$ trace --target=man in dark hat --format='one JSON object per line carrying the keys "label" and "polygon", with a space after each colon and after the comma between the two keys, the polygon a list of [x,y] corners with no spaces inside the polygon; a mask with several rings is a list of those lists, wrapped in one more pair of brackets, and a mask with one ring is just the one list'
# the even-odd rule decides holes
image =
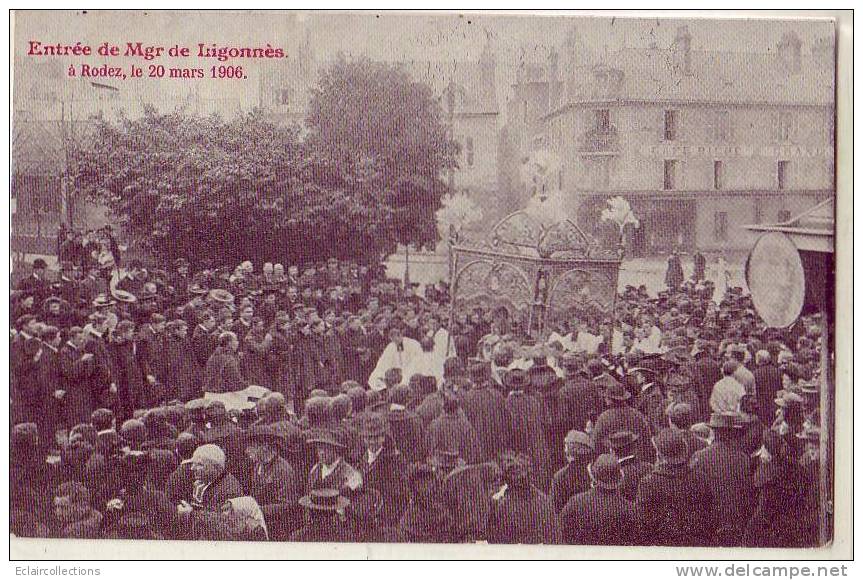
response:
{"label": "man in dark hat", "polygon": [[199,365],[188,337],[188,327],[185,321],[181,319],[175,319],[166,324],[162,355],[164,368],[164,382],[166,396],[175,397],[182,401],[187,402],[203,395],[203,370]]}
{"label": "man in dark hat", "polygon": [[290,535],[290,542],[346,542],[351,541],[352,537],[347,524],[343,521],[342,517],[350,501],[341,495],[337,489],[330,488],[310,489],[308,496],[300,497],[299,504],[306,509],[307,521],[303,527]]}
{"label": "man in dark hat", "polygon": [[569,500],[560,515],[560,525],[563,542],[572,545],[602,545],[611,546],[630,545],[637,542],[638,534],[638,524],[635,506],[631,501],[624,497],[620,490],[623,477],[617,458],[609,454],[601,454],[588,467],[591,484],[590,489],[576,495]]}
{"label": "man in dark hat", "polygon": [[668,546],[708,546],[712,536],[714,504],[713,494],[707,484],[698,479],[688,466],[689,454],[686,435],[679,430],[668,428],[659,432],[653,439],[657,460],[654,470],[641,479],[636,497],[636,505],[645,544]]}
{"label": "man in dark hat", "polygon": [[189,271],[189,262],[184,258],[177,258],[174,262],[174,271],[170,277],[169,284],[173,289],[175,295],[179,301],[184,301],[187,296],[187,290],[192,281]]}
{"label": "man in dark hat", "polygon": [[11,394],[11,418],[13,423],[34,423],[38,421],[43,404],[44,397],[40,387],[39,372],[40,363],[44,350],[43,345],[39,338],[40,327],[33,315],[26,315],[19,320],[20,329],[10,345]]}
{"label": "man in dark hat", "polygon": [[492,497],[492,506],[489,514],[487,533],[489,543],[516,544],[554,544],[558,542],[559,536],[556,513],[549,498],[531,483],[530,460],[526,455],[518,453],[505,453],[501,460],[501,471],[504,484]]}
{"label": "man in dark hat", "polygon": [[43,300],[49,296],[51,291],[51,285],[47,277],[47,263],[41,258],[36,258],[32,264],[32,273],[28,276],[22,279],[16,284],[15,289],[22,292],[33,296],[37,304],[41,304]]}
{"label": "man in dark hat", "polygon": [[751,473],[751,457],[741,449],[739,440],[744,428],[739,413],[713,413],[708,424],[714,435],[713,443],[706,448],[695,453],[691,460],[692,472],[708,485],[715,500],[713,544],[720,546],[730,546],[741,545],[744,529],[755,508],[756,494]]}
{"label": "man in dark hat", "polygon": [[489,362],[479,359],[469,359],[468,364],[468,372],[471,383],[471,387],[463,396],[461,404],[468,420],[476,432],[481,444],[483,458],[489,460],[496,458],[506,447],[511,437],[511,422],[509,414],[506,408],[506,400],[500,392],[492,387],[491,368]]}
{"label": "man in dark hat", "polygon": [[108,351],[112,365],[112,377],[113,383],[116,387],[116,407],[114,411],[121,422],[132,417],[134,409],[145,407],[158,402],[151,395],[150,382],[154,378],[134,338],[135,328],[134,323],[128,319],[119,322],[111,334],[108,343]]}
{"label": "man in dark hat", "polygon": [[386,415],[379,413],[367,413],[361,424],[361,433],[365,450],[359,466],[362,473],[363,487],[376,489],[381,493],[382,499],[381,518],[386,525],[394,525],[398,523],[409,499],[406,478],[407,466],[399,451],[393,445]]}
{"label": "man in dark hat", "polygon": [[523,453],[531,458],[533,476],[536,478],[537,487],[544,490],[549,488],[552,472],[551,462],[544,433],[542,419],[542,404],[535,394],[528,392],[529,380],[526,372],[518,369],[514,369],[507,372],[504,376],[504,384],[509,392],[506,403],[511,418],[512,432],[511,449]]}
{"label": "man in dark hat", "polygon": [[755,356],[756,367],[753,373],[755,381],[755,393],[757,400],[757,415],[765,425],[769,425],[774,417],[774,400],[778,391],[782,389],[782,374],[779,368],[775,363],[772,354],[767,350],[758,350]]}
{"label": "man in dark hat", "polygon": [[236,335],[232,332],[222,332],[219,337],[216,348],[205,365],[205,372],[208,379],[207,391],[217,393],[227,393],[243,390],[248,384],[243,376],[240,365],[240,359],[238,354],[239,342]]}
{"label": "man in dark hat", "polygon": [[603,401],[598,391],[597,386],[588,376],[582,357],[574,353],[565,353],[561,362],[565,374],[564,383],[559,393],[561,408],[567,424],[572,428],[582,430],[586,427],[588,422],[594,422],[603,410]]}
{"label": "man in dark hat", "polygon": [[169,476],[166,482],[164,490],[169,499],[177,505],[185,496],[186,490],[190,488],[194,477],[191,468],[191,459],[195,451],[199,445],[199,439],[194,434],[187,432],[183,432],[178,435],[175,447],[175,452],[180,463]]}
{"label": "man in dark hat", "polygon": [[218,345],[218,338],[216,334],[217,321],[211,310],[202,310],[197,315],[197,325],[194,329],[190,341],[197,363],[200,368],[205,368],[210,357],[213,353]]}
{"label": "man in dark hat", "polygon": [[653,432],[657,431],[665,426],[665,419],[664,412],[666,405],[666,399],[655,372],[647,368],[637,367],[629,370],[627,374],[627,382],[631,385],[630,390],[636,393],[632,406],[649,420]]}
{"label": "man in dark hat", "polygon": [[684,281],[684,275],[680,258],[678,251],[674,250],[667,260],[667,269],[665,277],[665,281],[666,285],[670,291],[676,291]]}
{"label": "man in dark hat", "polygon": [[301,494],[302,486],[294,470],[285,458],[280,455],[284,452],[287,441],[270,424],[251,427],[247,433],[246,455],[250,461],[252,470],[247,491],[259,504],[266,520],[270,539],[284,541],[300,524],[300,515],[294,507]]}
{"label": "man in dark hat", "polygon": [[346,506],[345,514],[352,542],[371,543],[396,543],[405,541],[398,528],[385,523],[382,518],[384,507],[384,498],[377,489],[364,487],[361,494],[355,494],[350,504]]}
{"label": "man in dark hat", "polygon": [[561,511],[571,497],[589,489],[590,483],[587,467],[592,462],[596,455],[590,437],[584,432],[573,430],[568,433],[564,440],[564,455],[568,463],[554,474],[551,485],[550,498],[557,514]]}
{"label": "man in dark hat", "polygon": [[314,430],[307,439],[307,443],[315,448],[318,460],[311,469],[307,479],[306,489],[311,490],[329,488],[336,489],[348,494],[360,489],[363,482],[362,473],[347,462],[343,456],[346,450],[345,444],[331,431],[319,428]]}
{"label": "man in dark hat", "polygon": [[612,434],[609,438],[609,446],[621,469],[622,479],[620,486],[620,493],[629,501],[635,500],[641,479],[653,470],[653,465],[637,458],[638,435],[630,431],[619,431]]}
{"label": "man in dark hat", "polygon": [[[414,398],[418,393],[414,393],[409,386],[399,385],[390,391],[389,406],[386,413],[393,443],[407,463],[424,462],[427,457],[426,438],[424,426],[421,418],[410,409]],[[365,400],[365,394],[360,386],[350,388],[348,394],[353,400],[357,400],[357,388],[362,395],[363,405]],[[352,404],[354,414],[361,412]]]}
{"label": "man in dark hat", "polygon": [[688,373],[693,379],[693,387],[698,395],[701,403],[700,408],[705,410],[709,409],[709,400],[712,393],[713,386],[721,379],[722,375],[721,370],[715,359],[715,344],[707,341],[697,341],[694,350],[694,361],[686,365],[686,369]]}
{"label": "man in dark hat", "polygon": [[251,471],[249,461],[245,453],[245,445],[243,439],[243,431],[234,421],[222,401],[214,400],[206,404],[204,412],[207,428],[200,434],[201,442],[205,444],[216,444],[223,450],[227,458],[227,468],[243,486],[247,485]]}
{"label": "man in dark hat", "polygon": [[431,449],[444,448],[455,451],[469,463],[478,463],[482,457],[482,448],[476,432],[461,410],[459,399],[454,393],[446,392],[443,397],[443,412],[431,422],[426,431],[426,448]]}
{"label": "man in dark hat", "polygon": [[89,420],[90,415],[97,406],[104,381],[95,376],[97,368],[95,355],[86,349],[87,334],[81,327],[71,327],[68,332],[69,339],[61,348],[59,354],[61,381],[58,389],[64,391],[63,398],[63,415],[68,425],[74,425]]}
{"label": "man in dark hat", "polygon": [[591,434],[595,449],[599,452],[604,452],[609,450],[608,438],[617,431],[629,431],[637,435],[639,439],[639,444],[637,452],[639,459],[649,462],[653,461],[653,453],[650,447],[649,442],[652,431],[648,420],[642,413],[628,405],[632,395],[617,381],[608,374],[600,383],[604,388],[604,397],[607,408],[597,419]]}

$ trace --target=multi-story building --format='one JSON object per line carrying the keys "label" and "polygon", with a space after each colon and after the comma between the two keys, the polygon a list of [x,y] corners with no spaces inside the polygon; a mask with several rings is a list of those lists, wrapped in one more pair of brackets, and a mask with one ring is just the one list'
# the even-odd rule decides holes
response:
{"label": "multi-story building", "polygon": [[18,56],[14,65],[10,196],[12,207],[12,247],[15,252],[46,254],[56,253],[56,233],[61,222],[82,229],[98,228],[113,221],[106,208],[79,198],[73,190],[64,191],[64,179],[68,152],[88,139],[92,133],[96,117],[112,120],[140,117],[147,106],[162,112],[181,110],[194,115],[220,114],[228,117],[252,108],[249,102],[241,96],[202,95],[200,87],[179,81],[168,81],[156,84],[150,79],[116,81],[68,76],[62,62],[38,62]]}
{"label": "multi-story building", "polygon": [[555,50],[529,74],[517,80],[509,108],[510,124],[519,123],[523,143],[529,148],[547,148],[558,155],[562,163],[557,185],[570,197],[583,225],[600,232],[599,213],[607,198],[619,195],[629,200],[642,225],[627,236],[633,254],[664,252],[673,248],[715,250],[750,248],[752,239],[743,225],[786,220],[834,194],[834,58],[832,38],[805,47],[794,33],[786,33],[773,51],[761,54],[695,50],[688,28],[679,27],[673,45],[667,48],[624,49],[598,56],[587,51],[571,33],[560,56]]}

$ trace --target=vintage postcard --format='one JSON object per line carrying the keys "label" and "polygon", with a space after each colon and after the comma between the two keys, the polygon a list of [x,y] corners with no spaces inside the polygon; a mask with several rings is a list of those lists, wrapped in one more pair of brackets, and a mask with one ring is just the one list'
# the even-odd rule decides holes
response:
{"label": "vintage postcard", "polygon": [[841,320],[837,278],[850,242],[850,214],[836,211],[851,198],[839,184],[837,93],[840,18],[834,16],[642,14],[190,11],[20,11],[11,14],[10,534],[13,558],[525,557],[716,558],[735,553],[758,559],[790,547],[784,557],[820,558],[838,546],[850,550],[850,391],[849,320]]}

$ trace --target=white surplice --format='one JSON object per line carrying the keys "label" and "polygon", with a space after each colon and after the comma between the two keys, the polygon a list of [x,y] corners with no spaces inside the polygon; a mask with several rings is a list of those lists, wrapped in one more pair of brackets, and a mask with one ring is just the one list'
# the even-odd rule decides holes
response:
{"label": "white surplice", "polygon": [[368,380],[368,385],[374,390],[381,390],[385,388],[384,375],[391,368],[401,368],[404,385],[408,382],[411,376],[418,373],[423,374],[428,374],[428,353],[424,353],[419,341],[405,337],[402,340],[402,346],[400,350],[392,341],[386,346]]}

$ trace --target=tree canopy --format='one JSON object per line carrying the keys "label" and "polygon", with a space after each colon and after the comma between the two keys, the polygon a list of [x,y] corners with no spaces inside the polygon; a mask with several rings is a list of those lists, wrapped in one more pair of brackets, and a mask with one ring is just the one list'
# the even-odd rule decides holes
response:
{"label": "tree canopy", "polygon": [[72,154],[74,189],[89,198],[106,203],[124,226],[129,236],[155,255],[170,258],[182,256],[219,265],[245,260],[302,262],[331,256],[375,261],[394,250],[396,242],[425,244],[436,240],[434,214],[446,189],[440,174],[455,161],[456,145],[449,139],[437,104],[428,87],[414,82],[397,67],[366,61],[349,62],[340,59],[323,72],[310,104],[305,137],[298,127],[275,125],[258,110],[226,121],[218,116],[200,117],[177,111],[163,115],[150,107],[139,119],[97,120],[92,138]]}

